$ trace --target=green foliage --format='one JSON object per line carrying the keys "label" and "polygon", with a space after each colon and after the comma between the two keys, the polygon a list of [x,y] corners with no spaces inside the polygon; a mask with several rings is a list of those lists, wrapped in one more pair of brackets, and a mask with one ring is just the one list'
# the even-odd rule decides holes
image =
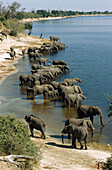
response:
{"label": "green foliage", "polygon": [[26,128],[25,127],[23,123],[19,121],[15,118],[10,116],[6,117],[4,117],[0,116],[0,155],[7,155],[11,154],[24,155],[35,156],[37,151],[36,147],[32,142],[29,137],[28,133],[28,129]]}
{"label": "green foliage", "polygon": [[11,30],[9,34],[11,36],[17,36],[17,31],[15,30]]}
{"label": "green foliage", "polygon": [[25,23],[25,29],[33,30],[32,29],[32,23]]}
{"label": "green foliage", "polygon": [[112,170],[112,156],[109,158],[107,158],[107,162],[105,163],[104,164],[103,170]]}
{"label": "green foliage", "polygon": [[10,31],[11,29],[10,35],[15,36],[19,33],[24,32],[25,27],[24,26],[22,23],[20,23],[18,19],[9,19],[11,20],[7,20],[7,22],[6,29],[7,27]]}

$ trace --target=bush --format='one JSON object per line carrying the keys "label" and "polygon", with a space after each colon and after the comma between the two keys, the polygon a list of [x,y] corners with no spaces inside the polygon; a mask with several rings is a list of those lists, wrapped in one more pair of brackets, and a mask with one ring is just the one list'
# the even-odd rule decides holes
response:
{"label": "bush", "polygon": [[35,156],[37,152],[37,148],[36,147],[32,142],[29,137],[28,133],[28,129],[24,126],[24,124],[16,119],[16,118],[9,116],[5,118],[5,117],[0,116],[0,155],[7,155],[11,154],[24,155]]}
{"label": "bush", "polygon": [[15,30],[11,30],[9,34],[11,36],[17,36],[17,31]]}
{"label": "bush", "polygon": [[103,170],[112,170],[112,156],[109,158],[107,158],[107,162],[105,163],[104,164]]}
{"label": "bush", "polygon": [[32,29],[32,23],[25,23],[25,29],[33,30]]}

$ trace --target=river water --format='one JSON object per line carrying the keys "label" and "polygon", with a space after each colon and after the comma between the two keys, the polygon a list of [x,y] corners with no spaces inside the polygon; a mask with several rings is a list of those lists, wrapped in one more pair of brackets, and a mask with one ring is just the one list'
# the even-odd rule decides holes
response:
{"label": "river water", "polygon": [[[112,117],[108,117],[109,110],[108,109],[108,104],[105,95],[103,95],[107,93],[112,94],[112,16],[99,16],[95,17],[82,17],[63,19],[59,20],[41,21],[33,23],[33,30],[32,35],[36,36],[40,36],[41,32],[43,34],[43,38],[47,38],[51,35],[60,37],[61,42],[66,44],[66,49],[58,52],[57,54],[44,56],[51,60],[51,63],[54,59],[59,60],[64,60],[70,68],[70,72],[59,76],[55,79],[58,81],[62,81],[66,78],[78,77],[82,79],[82,83],[77,85],[80,85],[87,100],[82,101],[82,104],[89,105],[96,105],[100,107],[102,111],[103,115],[103,121],[106,126],[102,129],[100,125],[100,121],[98,115],[94,119],[94,124],[95,130],[93,139],[89,139],[89,141],[99,143],[112,144]],[[25,91],[25,87],[21,88],[19,85],[19,76],[22,74],[31,74],[31,65],[34,63],[30,63],[28,58],[26,54],[25,58],[20,59],[16,66],[19,71],[15,74],[11,75],[4,81],[0,87],[0,115],[6,116],[9,115],[13,115],[19,118],[24,118],[26,114],[33,114],[43,119],[47,126],[47,133],[51,134],[54,138],[60,138],[59,135],[64,125],[64,121],[70,117],[76,117],[76,108],[72,107],[70,108],[64,107],[63,103],[59,100],[44,100],[42,95],[36,96],[35,100],[31,101],[31,100],[27,98]]]}

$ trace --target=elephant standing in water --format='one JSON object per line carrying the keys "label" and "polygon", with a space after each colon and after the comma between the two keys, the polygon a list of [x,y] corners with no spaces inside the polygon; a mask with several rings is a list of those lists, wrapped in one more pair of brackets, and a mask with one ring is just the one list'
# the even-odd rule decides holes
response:
{"label": "elephant standing in water", "polygon": [[100,117],[100,121],[102,126],[104,126],[103,122],[102,121],[102,113],[100,108],[96,106],[89,106],[81,105],[77,110],[78,116],[79,118],[90,117],[91,122],[93,123],[93,117],[97,115],[101,116]]}
{"label": "elephant standing in water", "polygon": [[73,94],[68,94],[68,95],[64,97],[64,101],[65,100],[68,107],[70,107],[73,103],[74,106],[79,107],[79,106],[81,103],[82,98],[84,101],[86,98],[82,93],[80,94],[75,93]]}
{"label": "elephant standing in water", "polygon": [[79,142],[81,147],[79,148],[82,149],[83,149],[83,146],[82,141],[86,142],[85,143],[85,149],[87,149],[87,142],[88,132],[86,128],[82,126],[76,126],[72,124],[69,125],[64,127],[64,128],[61,133],[62,137],[62,141],[64,144],[63,138],[63,134],[71,133],[72,135],[72,147],[76,148],[76,138]]}
{"label": "elephant standing in water", "polygon": [[33,130],[34,129],[41,131],[42,135],[41,137],[44,139],[46,138],[45,133],[46,126],[44,122],[39,118],[35,116],[31,115],[27,115],[26,114],[25,119],[29,124],[30,132],[31,132],[31,136],[34,137]]}
{"label": "elephant standing in water", "polygon": [[[67,120],[66,119],[65,126],[67,126],[71,124],[78,126],[82,126],[86,128],[87,130],[91,129],[92,133],[92,138],[93,136],[93,132],[94,128],[92,123],[91,120],[84,119],[70,118]],[[70,140],[70,135],[68,132],[68,137]]]}

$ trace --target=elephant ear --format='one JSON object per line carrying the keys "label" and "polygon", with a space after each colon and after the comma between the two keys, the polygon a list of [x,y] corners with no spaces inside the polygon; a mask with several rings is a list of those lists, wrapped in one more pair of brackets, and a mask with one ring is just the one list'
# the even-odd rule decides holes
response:
{"label": "elephant ear", "polygon": [[90,106],[90,107],[89,111],[90,115],[97,115],[96,111],[96,107],[94,106]]}

